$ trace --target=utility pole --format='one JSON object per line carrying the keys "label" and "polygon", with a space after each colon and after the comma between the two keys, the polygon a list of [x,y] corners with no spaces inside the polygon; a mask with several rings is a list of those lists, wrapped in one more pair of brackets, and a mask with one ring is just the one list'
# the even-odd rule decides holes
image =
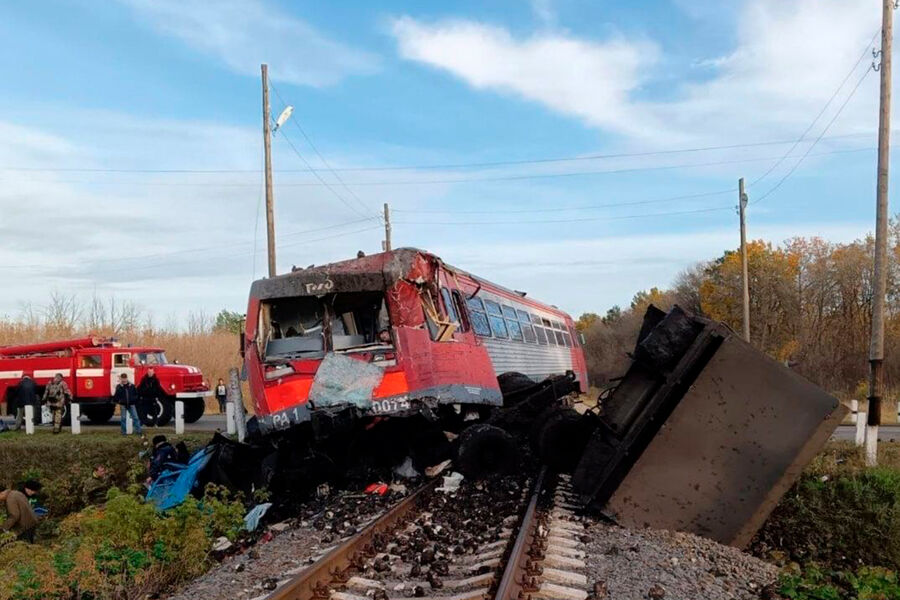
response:
{"label": "utility pole", "polygon": [[384,251],[391,251],[392,247],[391,236],[392,231],[391,227],[389,207],[388,203],[384,203],[384,214],[385,230]]}
{"label": "utility pole", "polygon": [[267,236],[268,276],[273,278],[276,274],[276,263],[274,217],[273,183],[272,178],[270,112],[268,87],[267,64],[261,64],[263,104],[263,123],[265,166],[265,184],[266,206]]}
{"label": "utility pole", "polygon": [[739,203],[741,258],[742,262],[742,273],[743,315],[742,319],[743,325],[743,335],[745,340],[750,344],[750,304],[748,270],[748,259],[746,241],[746,223],[745,210],[748,202],[748,198],[745,192],[744,178],[739,178]]}
{"label": "utility pole", "polygon": [[875,233],[874,288],[871,330],[868,409],[866,435],[866,464],[874,467],[877,463],[877,445],[878,431],[881,420],[881,404],[884,387],[883,365],[884,355],[884,314],[886,293],[889,159],[891,83],[892,23],[894,0],[882,0],[882,35],[880,57],[880,102],[878,148],[876,229]]}

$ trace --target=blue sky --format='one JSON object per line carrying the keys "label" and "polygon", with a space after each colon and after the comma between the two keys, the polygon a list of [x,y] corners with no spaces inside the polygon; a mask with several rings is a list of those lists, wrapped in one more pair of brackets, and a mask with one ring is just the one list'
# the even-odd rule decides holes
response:
{"label": "blue sky", "polygon": [[[0,263],[6,284],[0,299],[0,314],[15,316],[28,302],[39,309],[51,292],[134,300],[157,319],[183,320],[188,313],[243,310],[250,280],[265,273],[264,226],[259,209],[261,156],[259,63],[269,63],[274,114],[290,103],[295,115],[273,139],[279,268],[325,262],[380,249],[380,206],[392,204],[395,244],[428,248],[452,263],[580,314],[627,303],[636,290],[669,285],[680,270],[736,246],[736,179],[746,177],[752,201],[769,194],[750,209],[750,236],[778,242],[798,234],[845,242],[866,234],[873,220],[878,78],[866,53],[880,20],[879,6],[835,0],[592,2],[565,0],[435,3],[124,0],[103,3],[75,0],[5,4],[0,15]],[[329,185],[320,185],[291,144]]]}

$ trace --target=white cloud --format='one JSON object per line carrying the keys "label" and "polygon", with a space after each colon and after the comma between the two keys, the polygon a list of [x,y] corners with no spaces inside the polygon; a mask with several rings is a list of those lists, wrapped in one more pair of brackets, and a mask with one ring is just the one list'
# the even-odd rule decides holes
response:
{"label": "white cloud", "polygon": [[[725,56],[696,57],[695,63],[710,68],[711,78],[702,82],[683,85],[667,92],[665,101],[648,100],[642,92],[652,82],[662,49],[650,41],[615,36],[599,42],[563,33],[542,33],[519,39],[500,27],[477,22],[456,20],[426,23],[407,17],[395,19],[393,29],[400,56],[447,71],[475,88],[511,94],[542,104],[555,111],[578,118],[590,126],[625,136],[627,141],[664,144],[704,140],[720,140],[735,136],[757,139],[801,132],[825,103],[879,26],[879,10],[868,3],[839,0],[762,0],[745,3],[739,14],[735,49]],[[841,130],[874,128],[872,117],[878,78],[870,77],[841,119]],[[841,101],[841,96],[822,121],[822,127]]]}
{"label": "white cloud", "polygon": [[407,16],[394,20],[392,29],[402,57],[436,66],[462,78],[475,88],[502,91],[541,103],[557,111],[577,116],[594,126],[639,136],[650,132],[629,103],[629,96],[641,83],[641,72],[654,62],[657,53],[654,44],[615,39],[597,43],[557,34],[540,35],[524,40],[516,40],[504,28],[464,21],[449,21],[432,25],[421,23]]}
{"label": "white cloud", "polygon": [[304,21],[287,14],[271,4],[265,4],[260,0],[227,0],[211,3],[200,0],[120,0],[131,6],[150,26],[164,34],[178,38],[190,46],[218,59],[234,71],[245,75],[258,76],[261,63],[269,63],[272,78],[300,85],[319,87],[331,85],[352,74],[367,74],[377,71],[379,61],[374,55],[348,46],[325,36]]}

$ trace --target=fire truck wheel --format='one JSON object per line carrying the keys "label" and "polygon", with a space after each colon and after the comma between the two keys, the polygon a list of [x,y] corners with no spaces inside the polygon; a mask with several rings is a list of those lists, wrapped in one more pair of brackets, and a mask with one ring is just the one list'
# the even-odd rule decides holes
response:
{"label": "fire truck wheel", "polygon": [[203,415],[205,410],[205,402],[203,398],[192,398],[184,401],[184,421],[187,423],[194,423],[200,419]]}
{"label": "fire truck wheel", "polygon": [[467,477],[477,479],[494,474],[510,472],[515,466],[518,454],[514,440],[507,432],[495,426],[484,424],[477,424],[466,429],[459,435],[458,460],[459,470]]}
{"label": "fire truck wheel", "polygon": [[113,416],[115,409],[115,404],[99,404],[101,405],[92,406],[82,405],[82,414],[87,417],[91,423],[97,425],[107,423]]}
{"label": "fire truck wheel", "polygon": [[153,402],[148,403],[144,408],[140,416],[143,426],[165,426],[170,423],[174,415],[174,399],[170,398],[165,398],[161,399],[157,399]]}

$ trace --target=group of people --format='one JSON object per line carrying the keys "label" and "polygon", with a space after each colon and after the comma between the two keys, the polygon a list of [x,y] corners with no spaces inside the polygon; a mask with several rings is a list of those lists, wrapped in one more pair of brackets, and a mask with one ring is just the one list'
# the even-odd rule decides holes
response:
{"label": "group of people", "polygon": [[24,375],[18,385],[13,400],[16,411],[15,430],[21,430],[24,424],[25,416],[25,406],[34,406],[35,414],[39,414],[42,405],[47,404],[52,412],[53,433],[59,433],[61,429],[63,412],[67,402],[71,402],[72,394],[61,373],[57,373],[51,381],[45,388],[43,394],[39,397],[37,391],[37,386],[30,376]]}

